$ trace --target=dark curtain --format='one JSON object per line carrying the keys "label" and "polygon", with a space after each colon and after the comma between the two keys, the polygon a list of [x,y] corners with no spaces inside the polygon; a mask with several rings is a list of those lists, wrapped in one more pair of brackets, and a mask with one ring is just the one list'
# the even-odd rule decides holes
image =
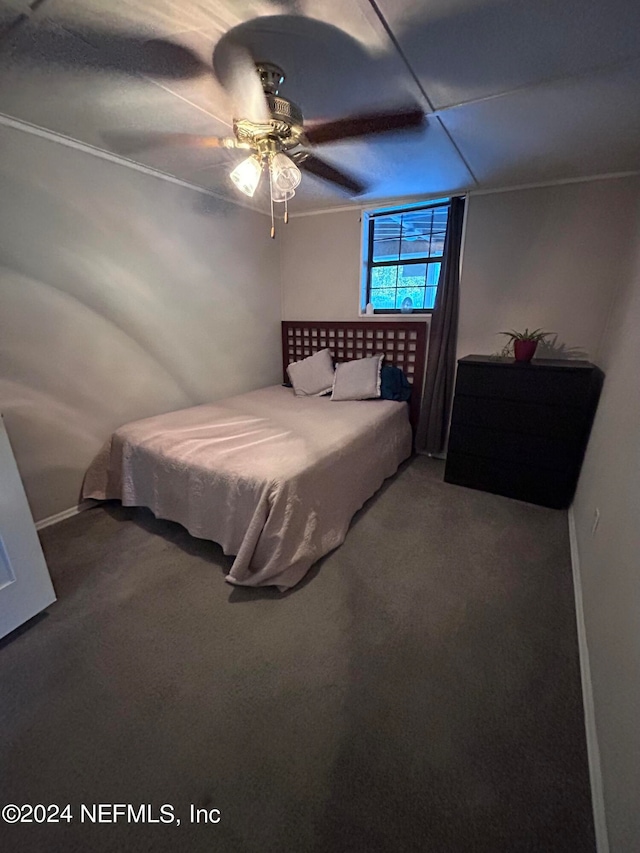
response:
{"label": "dark curtain", "polygon": [[443,253],[443,260],[435,304],[431,319],[428,348],[425,386],[420,419],[416,435],[416,449],[420,452],[440,456],[445,452],[455,381],[456,353],[459,305],[459,270],[465,199],[457,197],[451,199],[450,209]]}

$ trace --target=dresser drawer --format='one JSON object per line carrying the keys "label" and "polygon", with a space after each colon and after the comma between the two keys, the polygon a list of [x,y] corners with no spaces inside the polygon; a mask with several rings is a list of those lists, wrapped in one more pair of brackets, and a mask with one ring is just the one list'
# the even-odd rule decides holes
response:
{"label": "dresser drawer", "polygon": [[452,417],[452,425],[468,425],[501,431],[505,430],[560,439],[576,441],[583,435],[588,419],[584,410],[574,407],[540,404],[519,401],[456,395],[454,402]]}
{"label": "dresser drawer", "polygon": [[530,435],[509,431],[496,431],[482,427],[463,425],[453,425],[449,437],[449,453],[459,453],[493,459],[506,464],[529,465],[558,472],[569,474],[576,471],[581,460],[581,450],[573,440],[552,438],[542,435]]}
{"label": "dresser drawer", "polygon": [[493,459],[488,459],[450,451],[447,456],[444,480],[450,483],[481,490],[557,509],[565,508],[570,505],[575,489],[575,476],[565,472],[554,471],[524,464],[513,465]]}
{"label": "dresser drawer", "polygon": [[456,384],[456,394],[515,400],[535,403],[560,404],[584,408],[589,405],[593,371],[588,369],[554,368],[537,367],[529,364],[504,366],[487,364],[459,363]]}

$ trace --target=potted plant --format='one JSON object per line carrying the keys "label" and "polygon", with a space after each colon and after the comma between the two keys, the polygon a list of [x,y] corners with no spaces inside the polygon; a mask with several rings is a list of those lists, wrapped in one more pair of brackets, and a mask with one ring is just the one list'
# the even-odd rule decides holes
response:
{"label": "potted plant", "polygon": [[513,345],[513,351],[516,361],[525,362],[530,362],[536,350],[538,343],[553,333],[536,329],[532,331],[525,329],[524,332],[509,331],[499,333],[509,337],[510,341],[504,350],[508,350],[511,344]]}

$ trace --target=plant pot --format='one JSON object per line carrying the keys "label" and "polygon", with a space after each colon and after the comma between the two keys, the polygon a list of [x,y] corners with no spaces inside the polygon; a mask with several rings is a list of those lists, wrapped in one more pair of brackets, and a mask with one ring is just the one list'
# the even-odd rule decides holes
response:
{"label": "plant pot", "polygon": [[516,361],[525,362],[530,362],[536,350],[538,341],[533,340],[514,340],[514,353]]}

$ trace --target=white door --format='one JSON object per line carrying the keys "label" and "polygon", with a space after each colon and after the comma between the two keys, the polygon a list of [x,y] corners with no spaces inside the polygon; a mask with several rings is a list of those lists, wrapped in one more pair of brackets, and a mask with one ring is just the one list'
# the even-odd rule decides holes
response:
{"label": "white door", "polygon": [[0,637],[4,636],[54,602],[56,598],[37,534],[3,421],[0,415]]}

